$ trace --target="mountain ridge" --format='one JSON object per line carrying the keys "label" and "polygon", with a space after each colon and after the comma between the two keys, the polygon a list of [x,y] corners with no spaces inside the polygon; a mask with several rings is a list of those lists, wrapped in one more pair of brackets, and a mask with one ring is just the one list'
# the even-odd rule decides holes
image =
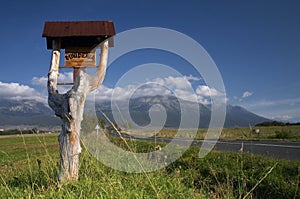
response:
{"label": "mountain ridge", "polygon": [[[167,119],[164,127],[169,128],[178,128],[180,121],[180,106],[179,102],[177,98],[173,96],[162,96],[157,95],[157,96],[138,97],[129,100],[129,105],[130,115],[133,121],[139,125],[145,126],[151,122],[148,112],[153,105],[158,104],[162,105],[170,115]],[[224,127],[245,127],[250,125],[253,126],[258,123],[271,120],[263,117],[251,112],[244,108],[240,106],[236,106],[228,104],[226,107],[226,116],[224,124]],[[199,105],[200,117],[199,128],[208,128],[211,116],[211,107],[197,102],[198,107]],[[102,117],[99,110],[103,111],[113,122],[111,103],[109,100],[104,102],[98,103],[96,105],[96,109],[98,117]],[[192,108],[197,104],[194,102],[183,100],[179,100],[184,103],[185,103],[185,107],[192,107],[185,111],[196,111]],[[117,111],[122,113],[122,111],[127,109],[122,101],[116,101],[116,103],[120,105]],[[188,129],[188,126],[184,127]]]}
{"label": "mountain ridge", "polygon": [[[180,103],[184,103],[185,111],[188,112],[195,113],[195,106],[198,106],[200,111],[200,120],[198,128],[207,128],[210,121],[211,111],[209,106],[199,103],[181,100],[179,100],[174,96],[157,96],[146,96],[133,98],[129,100],[129,108],[130,116],[137,125],[142,126],[148,125],[151,121],[149,114],[149,112],[153,107],[158,108],[163,107],[167,115],[166,121],[164,125],[165,128],[178,128],[180,123],[181,116],[180,107]],[[61,124],[60,119],[54,115],[54,112],[44,103],[33,100],[24,100],[0,99],[0,128],[7,126],[21,126],[28,125],[42,127],[47,127],[60,126]],[[272,121],[268,119],[251,112],[240,106],[235,106],[227,104],[227,107],[224,127],[243,127],[263,122]],[[104,101],[96,102],[96,110],[98,117],[102,117],[99,111],[103,111],[113,122],[112,113],[111,101],[105,99]],[[127,109],[127,104],[123,101],[119,101],[118,111],[123,111]],[[188,129],[188,125],[183,127]]]}

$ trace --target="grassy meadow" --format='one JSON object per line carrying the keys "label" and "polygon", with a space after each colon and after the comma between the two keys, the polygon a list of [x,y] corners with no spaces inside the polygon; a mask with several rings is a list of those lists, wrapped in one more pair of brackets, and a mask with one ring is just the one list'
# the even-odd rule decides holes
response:
{"label": "grassy meadow", "polygon": [[[59,156],[57,134],[35,134],[33,135],[22,135],[0,136],[0,198],[7,198],[300,198],[299,182],[300,172],[300,162],[274,159],[262,157],[246,153],[236,153],[212,151],[204,158],[198,158],[199,148],[192,147],[185,152],[183,156],[163,169],[148,173],[132,174],[114,170],[97,161],[89,152],[84,149],[80,156],[80,173],[78,181],[59,184],[57,180],[57,172]],[[155,143],[128,139],[128,143],[135,152],[145,152],[155,150]],[[227,134],[234,134],[237,139],[243,138],[243,133],[238,134],[236,129],[229,129]],[[123,141],[113,137],[115,143],[126,149]],[[270,131],[267,137],[276,135]],[[266,132],[262,128],[261,133]]]}
{"label": "grassy meadow", "polygon": [[[264,127],[254,127],[232,128],[224,128],[219,138],[219,139],[224,140],[262,140],[285,141],[300,141],[300,126],[266,126],[268,127],[262,126]],[[176,129],[163,129],[158,133],[157,132],[156,137],[172,138],[176,135],[177,131]],[[199,129],[196,134],[195,139],[204,139],[207,131],[207,129]],[[142,131],[133,131],[127,133],[150,135],[154,132],[150,130],[144,130]],[[182,131],[188,133],[192,130],[184,129]],[[259,133],[253,133],[254,129],[259,129]]]}

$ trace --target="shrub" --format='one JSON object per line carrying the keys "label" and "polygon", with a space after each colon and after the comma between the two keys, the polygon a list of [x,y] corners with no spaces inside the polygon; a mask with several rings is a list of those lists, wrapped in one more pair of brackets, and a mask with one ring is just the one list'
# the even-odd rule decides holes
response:
{"label": "shrub", "polygon": [[287,139],[291,138],[291,131],[287,132],[288,131],[275,131],[275,138],[280,139]]}

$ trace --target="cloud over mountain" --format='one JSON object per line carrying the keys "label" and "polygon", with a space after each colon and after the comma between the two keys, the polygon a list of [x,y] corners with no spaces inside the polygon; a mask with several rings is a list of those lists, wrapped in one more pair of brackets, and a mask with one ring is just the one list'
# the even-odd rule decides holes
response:
{"label": "cloud over mountain", "polygon": [[41,102],[46,103],[46,101],[45,96],[44,96],[39,92],[33,88],[27,85],[23,85],[18,83],[11,82],[13,83],[8,83],[0,82],[0,98],[17,100],[26,99],[32,99]]}
{"label": "cloud over mountain", "polygon": [[[187,101],[196,102],[206,105],[211,104],[211,97],[216,97],[223,98],[222,103],[227,101],[225,97],[225,93],[219,91],[206,85],[195,85],[201,78],[190,75],[186,76],[173,76],[159,77],[151,79],[148,79],[141,83],[134,83],[134,80],[132,80],[133,83],[125,85],[116,85],[112,88],[102,85],[95,91],[96,95],[96,100],[121,100],[139,97],[148,96],[154,96],[158,95],[165,96],[170,96],[172,95]],[[47,77],[34,77],[32,80],[32,84],[40,87],[46,90],[47,81]],[[72,82],[73,75],[72,71],[67,73],[60,73],[58,81],[61,82]],[[58,86],[59,92],[64,93],[70,89],[70,87],[64,86]]]}
{"label": "cloud over mountain", "polygon": [[167,95],[173,95],[187,101],[198,102],[204,104],[210,104],[211,97],[224,97],[225,99],[225,94],[218,91],[214,88],[211,88],[206,85],[198,85],[195,90],[192,85],[192,81],[198,81],[199,78],[191,76],[186,76],[176,77],[170,76],[163,78],[157,78],[150,80],[145,81],[144,83],[136,84],[131,84],[124,87],[118,86],[114,88],[110,88],[103,85],[98,88],[96,98],[99,100],[106,100],[108,99],[119,100],[146,96]]}
{"label": "cloud over mountain", "polygon": [[[105,110],[110,110],[109,106],[112,100],[126,102],[126,100],[130,100],[130,109],[139,123],[143,124],[149,119],[146,113],[150,105],[160,104],[165,107],[168,117],[166,126],[171,127],[175,127],[180,120],[180,107],[178,104],[178,98],[182,99],[187,107],[193,107],[199,105],[201,113],[201,127],[206,127],[210,119],[210,105],[213,98],[225,98],[225,94],[217,90],[206,85],[194,84],[199,78],[191,76],[167,76],[163,78],[155,78],[150,80],[146,80],[142,83],[123,85],[118,85],[113,88],[102,85],[96,90],[96,98],[97,104],[102,104]],[[7,114],[2,115],[4,124],[16,124],[10,121],[22,121],[22,124],[33,124],[34,121],[33,116],[37,118],[47,118],[46,120],[53,120],[53,124],[58,122],[58,118],[53,118],[54,112],[47,106],[47,90],[46,86],[47,82],[47,77],[34,77],[31,82],[33,86],[25,85],[17,83],[6,83],[0,82],[0,97],[9,101],[2,100],[2,111],[6,111]],[[244,126],[248,122],[247,118],[251,118],[252,122],[264,120],[263,119],[249,113],[243,109],[235,108],[230,108],[227,115],[226,126]],[[72,73],[61,73],[59,82],[68,82],[72,81]],[[69,89],[64,86],[59,86],[60,89],[66,91]],[[42,92],[34,88],[34,86],[41,86]],[[187,110],[190,113],[196,110],[191,108]],[[247,119],[242,121],[240,115]],[[9,119],[6,115],[10,115]],[[38,124],[43,121],[38,121]],[[47,125],[47,122],[43,125]]]}

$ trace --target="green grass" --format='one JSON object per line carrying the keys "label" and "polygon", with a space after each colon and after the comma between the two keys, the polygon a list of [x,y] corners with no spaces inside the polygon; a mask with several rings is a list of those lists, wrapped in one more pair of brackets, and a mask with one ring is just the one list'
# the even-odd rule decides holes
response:
{"label": "green grass", "polygon": [[[256,127],[248,128],[250,127],[236,128],[225,128],[223,129],[219,139],[226,140],[262,140],[285,141],[300,141],[300,126],[270,126],[268,127]],[[156,137],[160,137],[173,138],[177,133],[177,129],[163,129],[158,133],[157,132]],[[199,129],[196,134],[195,139],[204,139],[206,135],[207,129]],[[139,134],[149,136],[156,134],[151,130],[143,131],[136,131],[138,130],[130,132],[133,134]],[[251,129],[259,129],[261,133],[253,133]],[[191,130],[186,129],[182,131],[188,134]]]}
{"label": "green grass", "polygon": [[271,126],[267,127],[252,127],[252,129],[258,129],[260,130],[259,134],[253,133],[251,132],[250,128],[224,128],[221,136],[221,139],[234,139],[255,140],[264,140],[285,141],[300,141],[300,126]]}
{"label": "green grass", "polygon": [[[132,174],[114,170],[100,163],[84,149],[80,156],[80,173],[78,182],[71,182],[61,185],[57,181],[58,155],[58,148],[57,135],[32,135],[24,136],[0,137],[0,198],[187,198],[241,198],[245,197],[250,198],[300,198],[299,183],[300,163],[296,161],[289,161],[266,158],[246,153],[212,152],[204,158],[198,158],[199,148],[192,147],[179,159],[165,168],[157,171],[148,173]],[[154,144],[150,142],[129,140],[129,145],[137,152],[145,152],[153,150]],[[113,138],[114,142],[124,148],[127,148],[122,141]],[[41,162],[39,167],[37,159]]]}

